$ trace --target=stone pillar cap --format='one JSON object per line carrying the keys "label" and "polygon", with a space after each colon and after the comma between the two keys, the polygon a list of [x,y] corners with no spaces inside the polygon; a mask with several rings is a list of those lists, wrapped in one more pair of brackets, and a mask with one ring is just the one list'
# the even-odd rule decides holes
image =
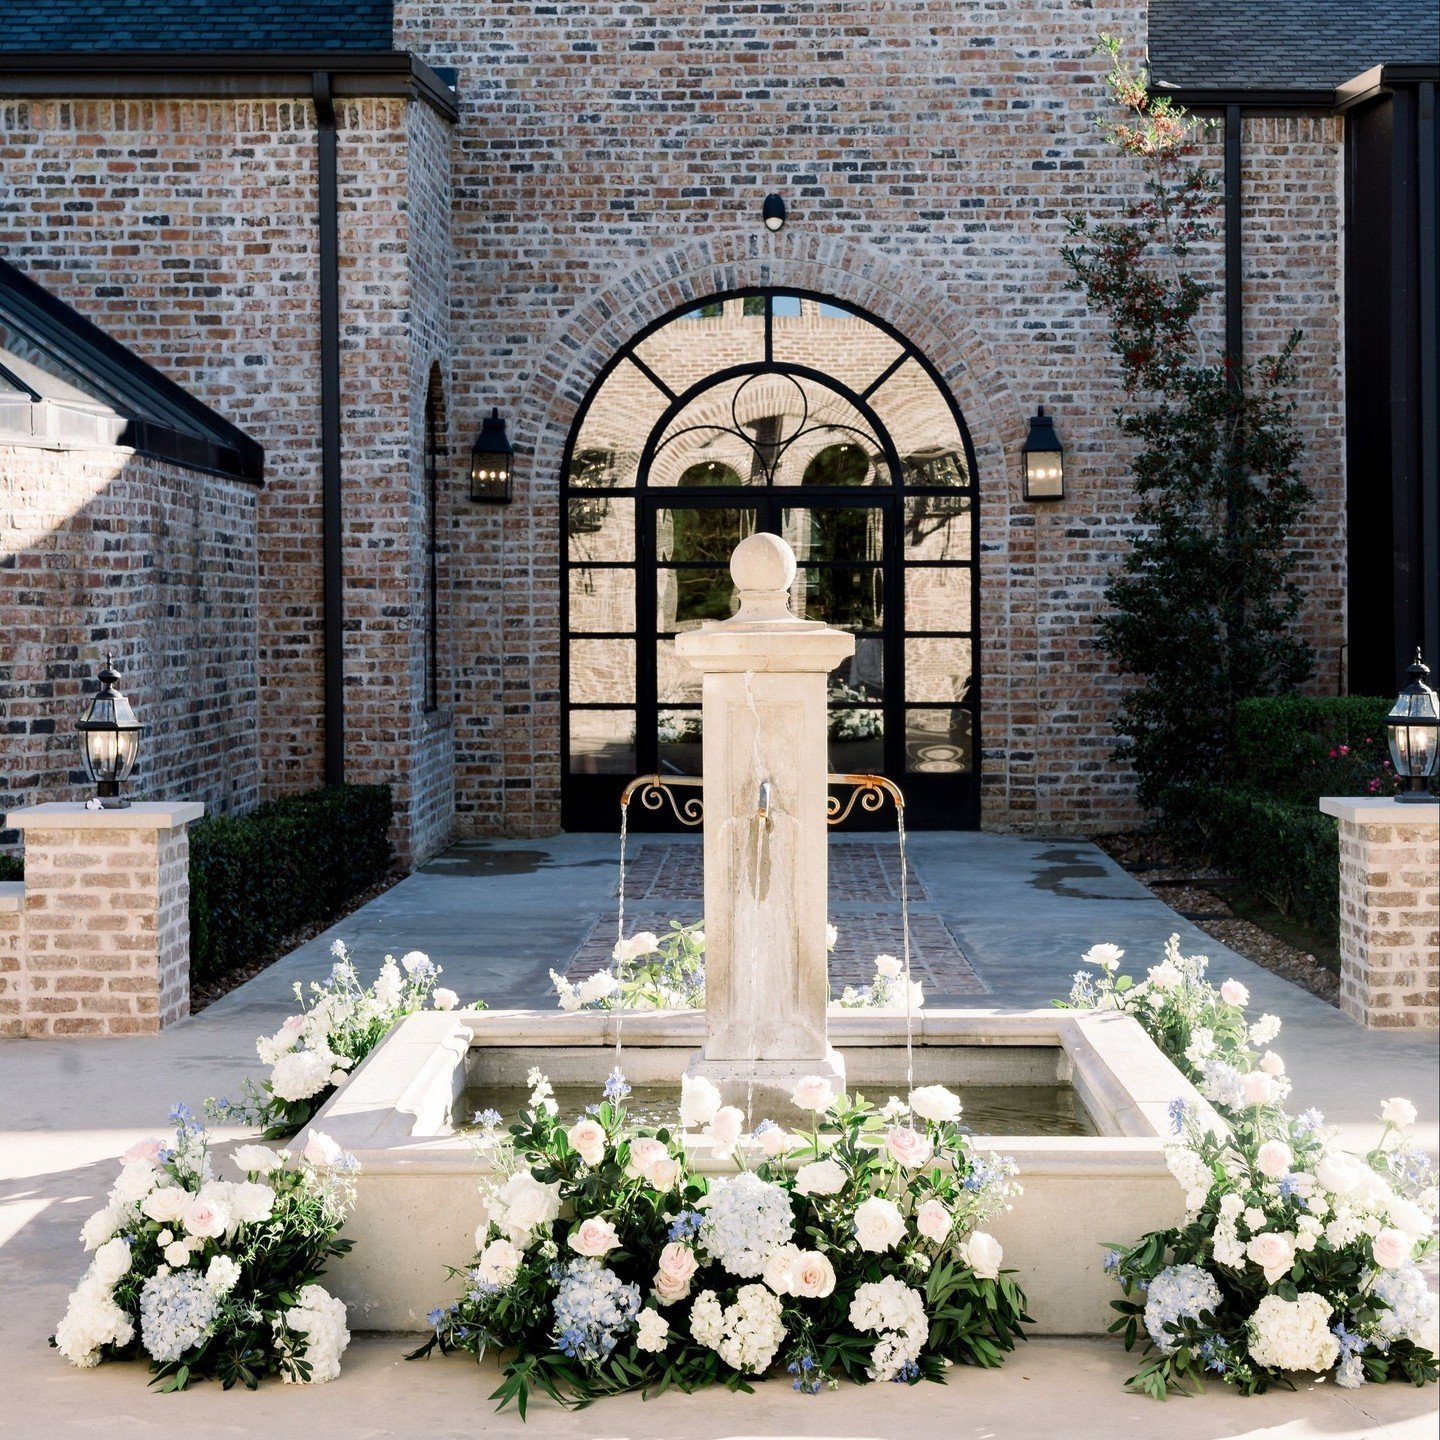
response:
{"label": "stone pillar cap", "polygon": [[1440,828],[1440,804],[1425,802],[1403,802],[1391,797],[1321,797],[1317,803],[1322,813],[1359,825],[1400,825]]}
{"label": "stone pillar cap", "polygon": [[85,802],[55,802],[36,805],[6,814],[7,828],[47,830],[79,829],[160,830],[182,827],[201,818],[205,810],[203,802],[136,802],[121,809],[89,809]]}

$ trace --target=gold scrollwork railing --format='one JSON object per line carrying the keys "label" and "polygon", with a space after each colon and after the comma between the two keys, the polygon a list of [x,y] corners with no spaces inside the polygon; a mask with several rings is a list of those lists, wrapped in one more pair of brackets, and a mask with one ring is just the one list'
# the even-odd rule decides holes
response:
{"label": "gold scrollwork railing", "polygon": [[[696,795],[681,802],[673,792],[675,788],[703,788],[703,777],[670,776],[653,773],[635,777],[626,785],[620,800],[622,811],[627,811],[632,800],[638,796],[641,807],[653,811],[661,811],[667,804],[679,824],[693,828],[703,823],[703,797]],[[827,795],[827,822],[831,827],[843,823],[858,804],[862,811],[872,813],[880,811],[888,794],[898,812],[903,812],[905,804],[903,793],[893,781],[881,775],[857,773],[832,773],[827,776],[827,785],[850,787],[849,796]]]}

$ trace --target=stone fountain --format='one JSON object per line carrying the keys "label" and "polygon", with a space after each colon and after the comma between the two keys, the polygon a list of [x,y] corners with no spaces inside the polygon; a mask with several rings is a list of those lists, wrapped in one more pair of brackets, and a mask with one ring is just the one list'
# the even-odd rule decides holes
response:
{"label": "stone fountain", "polygon": [[[707,933],[707,1008],[705,1013],[525,1010],[417,1014],[401,1022],[331,1099],[314,1123],[360,1159],[354,1253],[335,1267],[335,1282],[357,1328],[416,1330],[443,1287],[445,1268],[469,1257],[478,1210],[476,1183],[489,1163],[456,1128],[459,1097],[522,1084],[528,1068],[539,1065],[556,1086],[600,1087],[623,1045],[623,1069],[632,1084],[678,1086],[683,1073],[707,1076],[751,1116],[798,1122],[788,1098],[798,1077],[817,1073],[883,1097],[915,1084],[1010,1086],[1069,1086],[1092,1124],[1092,1135],[981,1134],[975,1144],[1017,1157],[1025,1202],[992,1226],[1021,1275],[1040,1334],[1100,1334],[1110,1322],[1113,1286],[1101,1267],[1102,1244],[1174,1224],[1183,1216],[1183,1197],[1163,1162],[1169,1102],[1178,1095],[1203,1104],[1130,1016],[1114,1013],[925,1008],[918,1016],[827,1011],[827,675],[854,650],[851,635],[796,618],[788,606],[796,559],[781,539],[758,533],[740,544],[730,565],[741,601],[736,616],[679,636],[676,649],[703,675],[705,928]],[[687,1137],[697,1169],[729,1169],[699,1137]]]}

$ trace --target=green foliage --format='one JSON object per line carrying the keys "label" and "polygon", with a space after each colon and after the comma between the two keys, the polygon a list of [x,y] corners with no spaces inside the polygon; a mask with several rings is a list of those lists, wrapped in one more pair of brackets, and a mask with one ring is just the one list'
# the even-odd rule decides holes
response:
{"label": "green foliage", "polygon": [[20,856],[0,853],[0,882],[21,881],[24,877],[24,868],[23,861]]}
{"label": "green foliage", "polygon": [[196,823],[190,833],[191,981],[219,976],[266,953],[304,925],[333,919],[354,896],[386,877],[394,861],[388,833],[394,806],[388,786],[343,786],[317,790],[270,801],[244,816],[215,816]]}
{"label": "green foliage", "polygon": [[1309,676],[1311,654],[1290,631],[1302,594],[1292,578],[1288,539],[1310,496],[1296,469],[1301,450],[1289,397],[1298,332],[1275,354],[1249,366],[1207,351],[1205,309],[1217,288],[1196,278],[1191,266],[1194,251],[1217,240],[1218,185],[1196,158],[1206,123],[1148,95],[1146,75],[1121,59],[1121,41],[1105,35],[1101,44],[1113,60],[1107,80],[1112,99],[1134,118],[1103,126],[1108,140],[1143,169],[1141,192],[1118,221],[1069,216],[1071,243],[1061,250],[1076,289],[1110,322],[1109,347],[1120,363],[1125,399],[1118,427],[1136,446],[1134,477],[1138,498],[1132,547],[1106,593],[1110,611],[1100,622],[1101,642],[1123,671],[1139,680],[1121,702],[1119,754],[1135,767],[1142,804],[1161,806],[1172,789],[1223,776],[1238,703],[1251,696],[1286,692]]}

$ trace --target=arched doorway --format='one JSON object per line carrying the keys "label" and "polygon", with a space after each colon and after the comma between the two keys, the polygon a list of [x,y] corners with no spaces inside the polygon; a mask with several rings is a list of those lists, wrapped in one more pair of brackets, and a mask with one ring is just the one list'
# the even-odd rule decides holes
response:
{"label": "arched doorway", "polygon": [[830,769],[886,773],[905,788],[911,824],[966,829],[978,824],[978,543],[974,453],[962,416],[926,358],[877,318],[827,297],[788,289],[748,289],[712,297],[652,324],[611,360],[582,405],[565,457],[562,814],[566,829],[616,829],[620,789],[638,772],[700,773],[700,681],[675,654],[675,635],[733,610],[727,558],[740,539],[758,529],[784,535],[800,562],[792,602],[795,613],[855,632],[857,653],[831,680]]}

